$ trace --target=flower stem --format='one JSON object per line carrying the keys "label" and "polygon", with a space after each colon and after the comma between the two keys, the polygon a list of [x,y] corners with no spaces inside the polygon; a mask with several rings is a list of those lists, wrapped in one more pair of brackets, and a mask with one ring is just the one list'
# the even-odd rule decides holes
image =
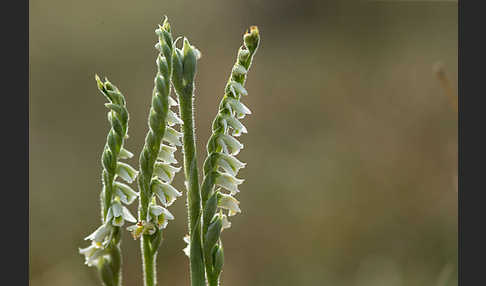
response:
{"label": "flower stem", "polygon": [[143,261],[144,283],[145,286],[153,286],[157,285],[156,273],[155,264],[156,253],[151,250],[150,243],[150,235],[143,235],[141,238],[141,246],[143,253]]}
{"label": "flower stem", "polygon": [[193,87],[185,89],[183,93],[179,94],[180,112],[180,116],[183,122],[183,141],[184,163],[184,171],[186,178],[188,194],[187,199],[189,222],[190,248],[190,264],[191,286],[197,286],[205,285],[204,267],[201,244],[200,220],[201,218],[201,203],[198,179],[198,171],[196,155],[196,150],[194,129],[193,106]]}

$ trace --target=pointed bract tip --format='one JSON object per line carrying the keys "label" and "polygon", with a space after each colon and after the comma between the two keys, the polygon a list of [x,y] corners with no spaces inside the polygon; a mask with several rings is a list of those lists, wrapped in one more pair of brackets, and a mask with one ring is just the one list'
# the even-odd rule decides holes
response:
{"label": "pointed bract tip", "polygon": [[170,22],[169,24],[168,18],[165,14],[164,17],[164,19],[162,23],[162,29],[166,30],[166,31],[170,32],[171,27],[170,26]]}

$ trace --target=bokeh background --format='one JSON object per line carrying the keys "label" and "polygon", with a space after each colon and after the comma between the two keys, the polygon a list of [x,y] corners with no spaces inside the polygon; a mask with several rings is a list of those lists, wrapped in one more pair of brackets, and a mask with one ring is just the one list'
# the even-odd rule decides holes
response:
{"label": "bokeh background", "polygon": [[[204,148],[210,133],[210,125],[245,29],[251,25],[259,25],[262,40],[247,82],[249,96],[243,100],[254,112],[243,121],[250,132],[240,138],[246,146],[238,157],[249,165],[239,173],[247,181],[240,187],[241,214],[232,219],[233,227],[223,233],[226,260],[222,279],[223,285],[287,285],[440,286],[457,285],[457,116],[433,71],[434,64],[441,61],[455,91],[457,86],[458,21],[456,1],[361,1],[296,1],[284,0],[142,1],[106,0],[100,1],[30,0],[30,49],[30,285],[99,285],[96,271],[84,265],[77,248],[87,246],[83,238],[99,224],[100,157],[108,129],[104,99],[96,88],[94,73],[107,76],[126,96],[131,117],[127,148],[137,155],[129,162],[135,166],[147,129],[146,122],[155,72],[155,29],[164,14],[168,15],[175,35],[186,35],[201,51],[203,56],[198,65],[195,114],[200,164],[204,158]],[[189,285],[188,260],[181,250],[186,246],[182,239],[186,232],[185,194],[170,209],[177,219],[168,225],[159,254],[158,274],[160,285]],[[125,285],[142,285],[139,244],[126,233],[123,238]],[[179,172],[174,185],[183,191],[183,174]]]}

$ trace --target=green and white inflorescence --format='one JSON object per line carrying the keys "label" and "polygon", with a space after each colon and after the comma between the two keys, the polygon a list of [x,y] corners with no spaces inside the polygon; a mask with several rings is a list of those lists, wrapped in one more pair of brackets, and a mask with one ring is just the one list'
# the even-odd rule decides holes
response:
{"label": "green and white inflorescence", "polygon": [[158,37],[158,43],[154,46],[159,52],[156,62],[157,68],[157,73],[154,80],[155,84],[152,95],[152,102],[148,120],[149,130],[146,136],[144,146],[139,158],[140,172],[138,180],[140,193],[139,216],[137,224],[131,226],[127,229],[132,232],[134,238],[142,237],[141,244],[144,272],[144,285],[156,285],[155,263],[157,253],[161,240],[161,230],[167,226],[168,221],[175,218],[167,209],[181,193],[170,185],[175,175],[181,168],[171,165],[177,162],[173,155],[177,147],[182,145],[180,138],[183,134],[174,129],[174,125],[182,123],[181,119],[169,108],[179,103],[170,96],[170,88],[172,69],[172,59],[173,41],[169,22],[166,17],[162,24],[155,31]]}
{"label": "green and white inflorescence", "polygon": [[239,120],[252,112],[241,102],[241,97],[248,94],[244,87],[247,73],[251,65],[253,57],[259,45],[259,32],[257,26],[253,26],[243,36],[244,44],[239,49],[236,62],[232,69],[230,77],[225,88],[225,93],[219,107],[218,113],[212,124],[212,134],[207,145],[208,156],[203,165],[204,177],[201,189],[201,195],[203,210],[202,235],[203,239],[203,249],[206,271],[206,275],[209,285],[218,285],[223,263],[223,247],[220,237],[222,230],[231,226],[228,217],[240,212],[239,203],[234,196],[239,192],[238,187],[244,180],[236,178],[238,171],[246,165],[235,157],[244,146],[235,138],[248,131]]}
{"label": "green and white inflorescence", "polygon": [[100,273],[104,285],[121,285],[121,257],[120,242],[121,234],[120,227],[124,225],[124,221],[136,222],[135,218],[125,206],[131,204],[138,195],[131,187],[117,180],[118,176],[128,183],[134,182],[138,172],[132,167],[118,160],[130,158],[134,155],[124,148],[124,139],[127,138],[129,116],[124,97],[117,87],[112,84],[107,80],[103,82],[96,76],[97,85],[99,89],[109,102],[104,105],[109,109],[108,117],[111,127],[107,137],[107,141],[102,154],[102,180],[103,186],[101,194],[102,225],[85,239],[91,241],[91,245],[78,251],[85,256],[85,263],[89,266],[96,266]]}

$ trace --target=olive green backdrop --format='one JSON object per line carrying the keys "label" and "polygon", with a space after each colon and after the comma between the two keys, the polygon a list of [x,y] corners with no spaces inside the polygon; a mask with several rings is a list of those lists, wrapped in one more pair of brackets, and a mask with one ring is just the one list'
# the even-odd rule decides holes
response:
{"label": "olive green backdrop", "polygon": [[[435,62],[442,62],[453,87],[457,89],[457,3],[433,1],[331,1],[250,0],[174,1],[101,0],[97,1],[30,0],[30,49],[30,285],[100,285],[95,271],[85,266],[83,258],[77,251],[87,243],[82,239],[99,225],[100,157],[109,126],[106,117],[105,100],[96,88],[94,73],[107,77],[125,93],[131,117],[127,147],[137,155],[129,162],[136,166],[147,128],[146,122],[155,72],[155,29],[164,14],[168,15],[175,35],[186,35],[202,52],[196,79],[195,116],[200,164],[213,119],[244,31],[250,25],[259,25],[262,40],[247,82],[248,95],[243,101],[254,113],[243,120],[250,132],[240,139],[246,145],[238,157],[249,165],[239,173],[246,181],[240,188],[241,214],[232,219],[233,227],[223,233],[226,260],[222,280],[225,286],[270,285],[448,286],[457,284],[457,117],[433,71]],[[189,285],[188,260],[182,252],[186,227],[185,194],[169,210],[177,217],[164,232],[164,241],[159,251],[158,276],[160,285]],[[125,285],[142,285],[139,243],[125,233],[123,240]],[[183,174],[177,175],[174,185],[183,191]]]}

